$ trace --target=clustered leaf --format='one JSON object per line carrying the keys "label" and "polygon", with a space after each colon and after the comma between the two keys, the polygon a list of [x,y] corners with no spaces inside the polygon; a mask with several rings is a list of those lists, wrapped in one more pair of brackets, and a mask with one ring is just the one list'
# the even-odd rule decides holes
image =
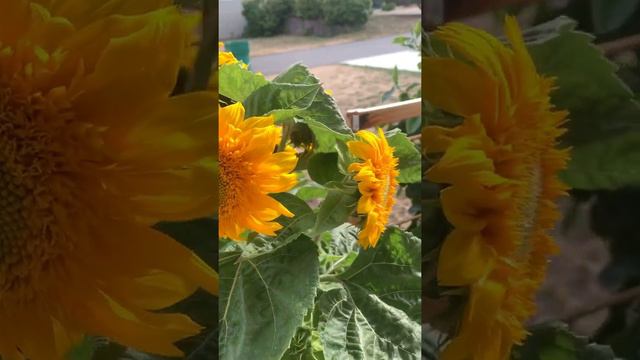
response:
{"label": "clustered leaf", "polygon": [[[576,21],[562,16],[553,20],[527,29],[524,34],[529,49],[539,73],[555,79],[555,87],[551,94],[551,101],[557,109],[566,109],[570,113],[561,147],[571,147],[571,159],[566,170],[559,175],[573,189],[594,191],[632,189],[640,184],[640,106],[634,93],[617,74],[618,66],[608,59],[594,43],[594,36],[577,30]],[[438,250],[450,228],[443,215],[438,196],[441,187],[423,181],[422,192],[426,244],[423,260],[426,273],[423,282],[424,295],[434,304],[434,314],[428,314],[431,332],[437,335],[423,337],[423,358],[435,359],[450,334],[455,333],[455,325],[463,314],[456,309],[460,299],[466,302],[465,289],[440,288],[435,278]],[[548,323],[529,327],[531,334],[524,343],[512,351],[512,358],[517,360],[576,359],[617,359],[610,346],[595,344],[588,338],[575,335],[562,323]],[[630,14],[637,10],[638,2],[634,0],[609,2],[594,0],[590,3],[597,32],[607,32],[627,21]],[[455,56],[455,51],[431,34],[426,34],[424,56]],[[426,122],[435,125],[454,126],[459,120],[425,103],[426,110],[423,114]],[[423,168],[428,168],[434,159],[423,158]],[[611,340],[612,346],[618,351],[624,347]],[[625,338],[633,338],[626,333]]]}
{"label": "clustered leaf", "polygon": [[[333,99],[315,76],[304,65],[296,64],[270,81],[236,64],[223,66],[220,70],[220,93],[230,101],[243,103],[247,117],[273,115],[277,123],[283,126],[283,136],[304,150],[297,165],[299,185],[290,192],[270,195],[295,215],[276,219],[283,226],[273,237],[250,233],[246,242],[222,242],[220,257],[221,288],[219,334],[221,359],[309,360],[354,358],[365,359],[418,359],[420,355],[420,239],[411,233],[390,226],[374,249],[362,250],[358,244],[359,228],[349,223],[357,221],[356,208],[360,196],[357,185],[348,169],[350,164],[357,160],[349,152],[345,142],[356,139]],[[405,184],[420,183],[420,152],[400,129],[388,132],[387,137],[399,160],[400,181]]]}
{"label": "clustered leaf", "polygon": [[618,67],[604,56],[601,50],[593,44],[594,36],[575,30],[576,22],[568,17],[560,17],[552,21],[527,30],[525,34],[530,42],[528,47],[540,73],[556,78],[556,88],[552,93],[552,102],[557,108],[569,110],[570,114],[567,125],[568,131],[564,139],[565,144],[572,147],[572,159],[567,170],[562,175],[562,179],[574,188],[587,190],[604,189],[613,189],[640,184],[640,169],[639,165],[640,151],[638,134],[640,130],[640,105],[635,99],[635,95],[616,73]]}

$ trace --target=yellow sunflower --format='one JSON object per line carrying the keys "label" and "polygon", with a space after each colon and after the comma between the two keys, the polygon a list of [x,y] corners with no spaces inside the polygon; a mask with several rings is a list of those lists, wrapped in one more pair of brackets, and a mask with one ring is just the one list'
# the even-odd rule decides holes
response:
{"label": "yellow sunflower", "polygon": [[460,24],[445,25],[437,31],[437,36],[453,50],[456,58],[425,58],[423,69],[425,78],[424,97],[436,107],[464,118],[462,125],[450,129],[433,126],[426,127],[423,132],[423,144],[427,153],[443,153],[442,157],[427,171],[427,178],[434,182],[450,185],[441,192],[441,200],[446,217],[454,228],[445,241],[440,252],[437,276],[440,284],[446,286],[469,286],[470,297],[457,335],[445,349],[442,358],[446,360],[483,359],[489,360],[508,359],[513,344],[519,344],[527,335],[522,323],[535,311],[534,295],[544,276],[549,255],[556,249],[549,232],[559,215],[553,200],[567,191],[557,177],[558,171],[565,167],[569,150],[556,148],[567,113],[553,110],[549,95],[554,81],[539,75],[526,48],[516,20],[507,16],[505,28],[511,47],[506,46],[485,32]]}
{"label": "yellow sunflower", "polygon": [[159,220],[184,220],[213,214],[218,193],[210,188],[215,179],[215,170],[206,159],[217,151],[211,135],[215,128],[215,93],[197,93],[169,98],[190,43],[194,19],[185,17],[168,1],[85,0],[0,0],[0,355],[3,360],[25,359],[38,360],[62,359],[71,346],[85,334],[105,336],[127,346],[162,355],[181,356],[173,342],[200,332],[200,327],[184,315],[155,312],[183,299],[200,287],[217,294],[218,276],[196,255],[172,239],[150,227]]}
{"label": "yellow sunflower", "polygon": [[354,179],[358,182],[358,188],[361,195],[357,205],[357,214],[367,215],[364,227],[358,235],[360,245],[364,248],[375,247],[386,226],[395,201],[394,197],[398,186],[397,177],[399,173],[397,169],[398,160],[393,154],[394,149],[390,147],[383,131],[378,128],[378,136],[371,132],[364,130],[360,131],[356,134],[361,140],[348,142],[347,145],[351,153],[363,161],[350,164],[348,171],[355,173]]}
{"label": "yellow sunflower", "polygon": [[219,236],[241,241],[243,231],[250,230],[272,236],[282,226],[273,220],[282,215],[289,217],[295,216],[287,208],[273,198],[268,194],[288,191],[296,185],[297,179],[293,172],[297,163],[296,151],[290,145],[283,151],[274,153],[274,149],[282,140],[282,127],[274,125],[273,116],[245,118],[245,111],[241,102],[219,109],[219,164],[220,168],[219,181],[220,187]]}
{"label": "yellow sunflower", "polygon": [[218,66],[223,66],[223,65],[240,63],[241,67],[245,69],[247,68],[247,64],[241,63],[237,60],[232,52],[228,52],[222,51],[220,50],[224,50],[224,43],[220,42],[219,43],[219,50],[218,57],[219,62]]}

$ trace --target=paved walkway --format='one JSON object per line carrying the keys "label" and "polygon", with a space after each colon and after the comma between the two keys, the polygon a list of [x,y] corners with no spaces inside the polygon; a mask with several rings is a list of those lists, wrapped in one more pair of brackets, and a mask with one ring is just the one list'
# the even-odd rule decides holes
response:
{"label": "paved walkway", "polygon": [[[355,42],[333,45],[322,47],[256,57],[251,57],[251,67],[253,71],[259,71],[266,75],[272,75],[277,74],[285,70],[291,65],[295,63],[300,62],[309,67],[337,64],[350,60],[408,50],[405,47],[392,43],[394,38],[398,35],[390,36]],[[406,37],[410,34],[404,34]]]}
{"label": "paved walkway", "polygon": [[[380,9],[374,9],[372,13],[376,15],[391,16],[421,16],[422,12],[419,6],[415,5],[410,6],[398,6],[393,10],[389,11],[385,11]],[[429,1],[426,2],[429,3]]]}
{"label": "paved walkway", "polygon": [[370,67],[390,70],[396,67],[400,70],[415,72],[420,72],[418,65],[421,61],[421,57],[419,51],[409,50],[367,57],[345,61],[344,63],[349,65],[366,67]]}

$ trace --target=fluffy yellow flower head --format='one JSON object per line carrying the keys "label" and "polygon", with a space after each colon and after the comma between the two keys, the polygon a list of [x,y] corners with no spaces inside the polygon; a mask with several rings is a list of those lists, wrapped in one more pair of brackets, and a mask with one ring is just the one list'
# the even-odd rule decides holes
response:
{"label": "fluffy yellow flower head", "polygon": [[219,236],[241,241],[241,234],[248,229],[262,234],[273,235],[282,226],[273,220],[282,215],[290,217],[295,215],[268,194],[288,191],[296,185],[297,179],[293,172],[297,163],[296,151],[288,145],[284,151],[274,153],[274,149],[282,140],[282,127],[274,125],[274,117],[254,117],[244,120],[245,112],[241,102],[219,109],[219,150],[220,182]]}
{"label": "fluffy yellow flower head", "polygon": [[365,225],[359,235],[359,243],[364,248],[375,247],[386,226],[395,201],[395,195],[398,186],[397,177],[399,173],[397,169],[398,159],[393,156],[394,149],[390,147],[383,131],[379,128],[377,136],[371,132],[364,130],[360,131],[356,134],[361,140],[348,142],[347,145],[350,151],[363,162],[352,163],[349,167],[349,171],[355,173],[355,179],[358,183],[358,188],[361,195],[357,207],[357,214],[367,215]]}
{"label": "fluffy yellow flower head", "polygon": [[180,65],[188,52],[194,21],[183,16],[169,1],[77,0],[0,0],[0,356],[5,360],[25,359],[38,360],[62,359],[71,346],[85,334],[105,336],[143,351],[165,355],[182,356],[173,342],[200,332],[200,327],[184,315],[154,312],[178,302],[200,287],[217,293],[217,275],[187,248],[150,227],[160,220],[185,220],[214,214],[217,193],[210,189],[216,170],[202,164],[217,150],[210,135],[215,129],[214,93],[197,93],[170,98]]}
{"label": "fluffy yellow flower head", "polygon": [[470,296],[458,333],[442,354],[443,360],[496,360],[507,359],[514,344],[521,343],[527,334],[522,323],[535,311],[534,295],[544,276],[548,257],[554,250],[554,242],[547,232],[553,227],[558,215],[554,201],[567,190],[557,179],[557,172],[565,167],[568,156],[567,150],[557,150],[558,137],[565,131],[560,127],[568,113],[553,110],[549,96],[554,81],[538,75],[523,41],[517,22],[513,17],[507,17],[505,28],[511,47],[506,46],[485,32],[460,24],[445,25],[437,31],[437,36],[452,48],[455,58],[424,58],[425,98],[436,107],[464,118],[462,125],[450,129],[428,125],[423,131],[423,145],[427,153],[443,153],[442,157],[426,174],[430,181],[450,185],[441,192],[441,202],[447,219],[454,227],[441,248],[437,276],[441,286],[469,286]]}

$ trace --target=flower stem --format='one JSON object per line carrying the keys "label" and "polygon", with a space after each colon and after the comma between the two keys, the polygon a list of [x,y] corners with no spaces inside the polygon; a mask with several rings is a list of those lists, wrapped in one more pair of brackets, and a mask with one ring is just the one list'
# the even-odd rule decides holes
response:
{"label": "flower stem", "polygon": [[291,118],[292,119],[287,119],[283,121],[283,133],[281,141],[279,145],[278,144],[277,152],[281,152],[285,150],[290,137],[293,130],[294,122],[295,121]]}

